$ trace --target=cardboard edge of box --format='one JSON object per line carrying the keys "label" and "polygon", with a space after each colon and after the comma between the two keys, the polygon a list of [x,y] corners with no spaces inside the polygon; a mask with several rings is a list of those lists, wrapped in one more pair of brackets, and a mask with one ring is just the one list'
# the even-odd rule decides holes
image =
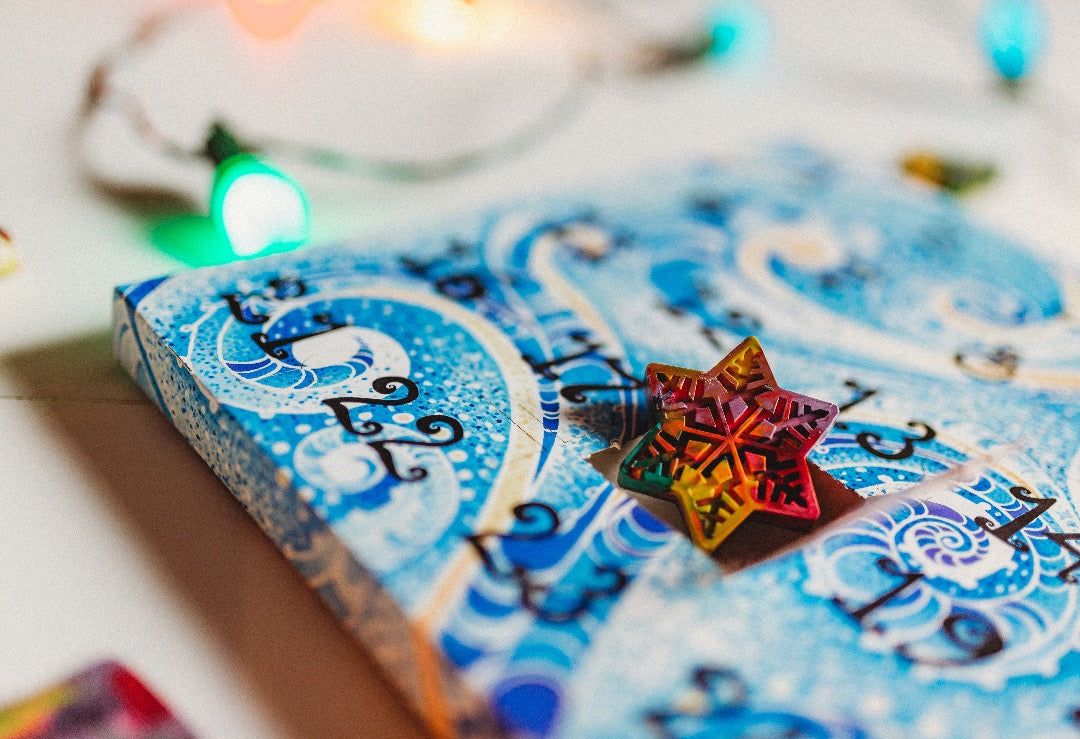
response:
{"label": "cardboard edge of box", "polygon": [[[486,700],[469,689],[459,674],[446,662],[437,646],[413,623],[371,571],[334,535],[326,521],[304,502],[288,476],[282,476],[267,452],[251,439],[225,405],[216,405],[186,364],[153,329],[130,296],[139,284],[117,286],[113,302],[113,351],[119,363],[166,416],[355,639],[380,663],[386,676],[435,736],[497,736],[502,733]],[[295,509],[302,521],[292,521],[278,510],[282,500]],[[167,374],[176,397],[163,395],[159,378]],[[298,536],[311,544],[299,549],[293,539]],[[280,523],[296,523],[303,529],[289,530]],[[205,433],[207,426],[214,429],[213,435]]]}

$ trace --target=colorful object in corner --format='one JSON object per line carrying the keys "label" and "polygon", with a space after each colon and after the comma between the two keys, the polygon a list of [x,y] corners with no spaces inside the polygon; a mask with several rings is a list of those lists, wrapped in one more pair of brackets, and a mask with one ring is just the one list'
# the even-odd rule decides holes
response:
{"label": "colorful object in corner", "polygon": [[1029,73],[1041,58],[1045,50],[1048,34],[1048,23],[1044,9],[1038,0],[989,0],[979,17],[978,27],[981,44],[990,62],[1005,81],[1012,83],[1018,82]]}
{"label": "colorful object in corner", "polygon": [[0,228],[0,277],[14,272],[18,265],[18,260],[13,240],[6,230]]}
{"label": "colorful object in corner", "polygon": [[679,503],[694,544],[712,553],[749,515],[793,528],[806,528],[818,518],[820,511],[805,459],[811,448],[826,433],[839,411],[835,405],[779,388],[757,339],[749,336],[708,373],[652,363],[646,369],[649,395],[659,420],[632,451],[620,468],[619,483],[622,487]]}
{"label": "colorful object in corner", "polygon": [[136,676],[120,664],[106,660],[31,698],[0,710],[0,739],[103,739],[117,737],[133,739],[189,739],[193,736],[143,684]]}
{"label": "colorful object in corner", "polygon": [[994,165],[984,162],[973,162],[943,158],[925,151],[918,151],[904,157],[901,163],[904,172],[920,181],[951,193],[959,195],[978,189],[992,181],[997,173]]}
{"label": "colorful object in corner", "polygon": [[209,213],[219,231],[228,241],[234,253],[242,258],[274,252],[287,251],[299,246],[308,238],[310,223],[307,201],[299,185],[283,173],[271,167],[243,148],[221,123],[214,123],[203,152],[216,166]]}

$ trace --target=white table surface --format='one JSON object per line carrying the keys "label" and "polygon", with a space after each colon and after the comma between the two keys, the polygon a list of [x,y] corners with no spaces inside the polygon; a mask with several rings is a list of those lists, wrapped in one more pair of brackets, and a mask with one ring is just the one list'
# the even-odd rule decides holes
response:
{"label": "white table surface", "polygon": [[[112,286],[185,268],[150,244],[145,217],[90,185],[74,154],[78,113],[91,66],[162,2],[147,0],[6,1],[0,9],[0,226],[13,234],[23,265],[0,284],[0,704],[25,696],[101,658],[115,657],[139,672],[197,734],[208,737],[410,736],[421,731],[363,650],[356,646],[183,440],[119,369],[109,353],[109,313]],[[576,187],[705,155],[725,155],[783,139],[805,141],[860,164],[887,168],[911,148],[927,147],[996,161],[1002,174],[990,188],[965,200],[975,218],[1019,239],[1037,251],[1080,262],[1080,3],[1051,1],[1052,43],[1045,63],[1020,97],[1003,94],[982,61],[971,27],[976,3],[795,0],[767,3],[775,25],[769,57],[750,71],[697,68],[652,77],[609,79],[595,89],[572,120],[521,155],[437,183],[401,183],[351,178],[313,178],[309,184],[316,241],[382,232],[495,200]]]}

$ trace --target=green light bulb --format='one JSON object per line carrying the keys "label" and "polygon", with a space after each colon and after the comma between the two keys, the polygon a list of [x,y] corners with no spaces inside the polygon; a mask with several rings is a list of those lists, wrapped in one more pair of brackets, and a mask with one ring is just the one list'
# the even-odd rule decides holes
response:
{"label": "green light bulb", "polygon": [[309,215],[307,202],[299,186],[287,176],[249,154],[241,153],[233,156],[218,165],[211,195],[211,216],[220,231],[228,240],[236,254],[241,257],[249,257],[269,250],[282,251],[297,247],[307,239],[309,231]]}
{"label": "green light bulb", "polygon": [[219,125],[214,125],[205,151],[216,165],[210,205],[210,215],[220,233],[226,238],[235,254],[242,258],[269,252],[285,251],[301,245],[308,237],[310,226],[308,203],[299,185],[283,173],[266,164],[253,155],[242,150],[229,133]]}

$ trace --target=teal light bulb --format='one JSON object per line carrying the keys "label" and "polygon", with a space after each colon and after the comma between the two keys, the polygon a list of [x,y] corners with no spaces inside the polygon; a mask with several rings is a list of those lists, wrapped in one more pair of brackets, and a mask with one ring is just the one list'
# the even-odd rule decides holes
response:
{"label": "teal light bulb", "polygon": [[709,15],[708,22],[710,44],[708,53],[710,57],[728,64],[735,64],[758,61],[765,56],[770,42],[771,32],[771,23],[768,14],[756,0],[722,0],[714,6]]}
{"label": "teal light bulb", "polygon": [[1026,76],[1042,57],[1047,43],[1048,23],[1043,7],[1038,0],[989,0],[981,12],[978,25],[979,35],[984,51],[992,65],[1005,80],[1015,82]]}
{"label": "teal light bulb", "polygon": [[267,251],[283,251],[297,247],[307,240],[310,228],[310,221],[307,201],[298,185],[290,178],[250,154],[239,153],[218,164],[211,196],[211,217],[238,257],[250,257]]}

